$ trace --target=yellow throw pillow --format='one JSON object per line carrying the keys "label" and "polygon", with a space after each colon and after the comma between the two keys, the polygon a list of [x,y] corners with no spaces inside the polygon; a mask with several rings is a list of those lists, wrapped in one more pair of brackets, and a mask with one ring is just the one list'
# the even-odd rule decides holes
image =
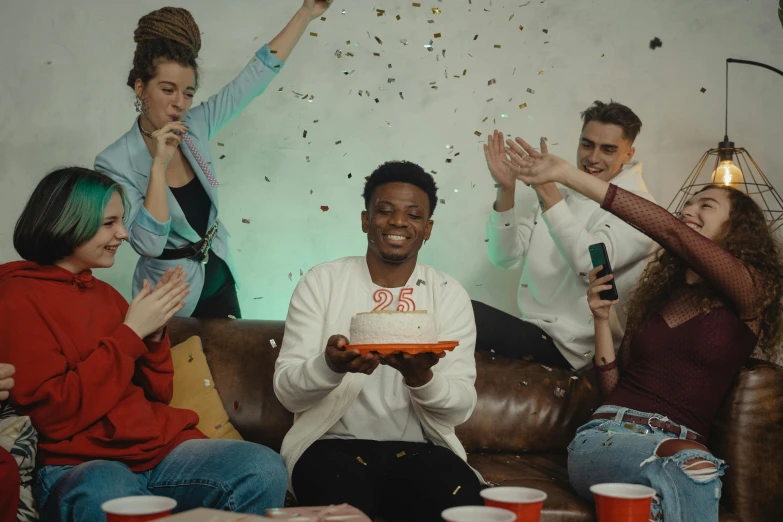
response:
{"label": "yellow throw pillow", "polygon": [[209,438],[243,440],[240,434],[231,423],[217,391],[199,337],[193,336],[184,342],[170,349],[174,365],[173,396],[169,406],[195,411],[199,417],[198,429]]}

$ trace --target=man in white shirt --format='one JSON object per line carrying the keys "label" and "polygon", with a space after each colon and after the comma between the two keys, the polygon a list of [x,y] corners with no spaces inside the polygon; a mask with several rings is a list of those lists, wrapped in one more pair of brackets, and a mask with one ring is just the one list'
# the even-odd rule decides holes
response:
{"label": "man in white shirt", "polygon": [[[577,193],[549,183],[535,187],[539,203],[529,208],[515,208],[516,178],[509,168],[503,134],[495,131],[485,146],[485,154],[490,172],[497,185],[497,196],[487,227],[487,250],[493,264],[504,269],[523,268],[518,297],[521,319],[479,302],[473,302],[477,329],[477,350],[492,350],[502,355],[515,358],[531,358],[545,365],[581,369],[592,360],[594,348],[594,332],[591,313],[586,298],[592,264],[588,249],[591,244],[604,243],[615,278],[621,306],[638,280],[655,246],[649,238],[610,213],[601,210],[600,205]],[[643,124],[631,109],[618,103],[597,101],[582,114],[583,126],[577,153],[577,166],[584,171],[653,201],[642,178],[642,165],[632,161],[635,151],[633,144]],[[616,350],[622,338],[623,325],[614,306],[610,321]],[[541,150],[546,151],[546,142],[542,137]]]}
{"label": "man in white shirt", "polygon": [[[459,505],[481,504],[479,476],[466,464],[466,454],[453,429],[469,418],[476,403],[474,346],[475,326],[470,298],[456,280],[416,261],[418,253],[434,227],[431,218],[438,200],[434,179],[419,166],[408,162],[390,162],[381,166],[369,177],[364,189],[365,209],[361,215],[363,232],[368,236],[366,256],[344,258],[312,268],[299,283],[291,299],[281,351],[276,364],[274,387],[277,397],[295,416],[295,423],[285,438],[281,450],[289,470],[289,485],[301,505],[352,504],[373,519],[379,515],[389,520],[424,521],[439,520],[442,509]],[[346,337],[353,315],[383,309],[403,311],[426,310],[435,317],[439,340],[457,340],[460,345],[451,352],[432,354],[359,355]]]}

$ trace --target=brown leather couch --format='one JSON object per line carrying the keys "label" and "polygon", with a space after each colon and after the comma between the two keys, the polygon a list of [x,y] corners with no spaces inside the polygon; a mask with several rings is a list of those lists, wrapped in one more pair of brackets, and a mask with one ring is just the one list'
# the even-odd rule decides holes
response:
{"label": "brown leather couch", "polygon": [[[469,455],[469,461],[487,480],[497,484],[532,487],[548,492],[542,522],[595,521],[594,510],[591,504],[578,497],[568,484],[566,448],[576,430],[599,404],[599,396],[592,371],[577,375],[564,370],[548,370],[538,364],[492,357],[488,354],[476,354],[478,403],[471,419],[456,430]],[[741,372],[715,421],[711,435],[712,450],[730,465],[724,477],[721,521],[766,522],[783,520],[783,368],[753,358]],[[208,362],[223,402],[232,422],[245,439],[278,449],[294,417],[276,399],[272,386],[274,363],[281,345],[284,328],[283,321],[213,320],[175,319],[170,326],[171,341],[176,344],[194,335],[201,337]]]}

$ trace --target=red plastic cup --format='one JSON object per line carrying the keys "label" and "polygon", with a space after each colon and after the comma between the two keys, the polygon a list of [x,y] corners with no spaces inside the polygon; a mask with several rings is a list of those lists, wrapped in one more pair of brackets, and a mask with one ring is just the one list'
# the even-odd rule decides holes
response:
{"label": "red plastic cup", "polygon": [[447,509],[441,513],[442,518],[447,522],[515,522],[516,516],[513,512],[503,509],[484,506],[461,506]]}
{"label": "red plastic cup", "polygon": [[590,490],[594,495],[598,522],[649,522],[652,499],[656,490],[643,485],[616,483],[607,483],[592,486]]}
{"label": "red plastic cup", "polygon": [[105,502],[100,506],[106,515],[107,522],[145,522],[163,518],[172,514],[173,510],[177,506],[177,501],[168,497],[154,496],[133,496],[129,497],[124,497]]}
{"label": "red plastic cup", "polygon": [[484,500],[486,506],[495,507],[508,510],[516,514],[516,522],[539,522],[543,505],[548,495],[542,491],[534,489],[521,487],[492,487],[481,491],[480,493]]}

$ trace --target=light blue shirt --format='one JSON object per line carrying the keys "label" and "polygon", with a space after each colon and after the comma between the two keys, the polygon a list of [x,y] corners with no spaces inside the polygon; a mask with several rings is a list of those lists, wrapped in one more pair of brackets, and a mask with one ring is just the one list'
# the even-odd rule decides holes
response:
{"label": "light blue shirt", "polygon": [[[128,204],[125,213],[130,245],[140,256],[133,276],[133,296],[140,292],[144,278],[155,284],[167,269],[182,264],[187,274],[186,279],[190,284],[190,296],[186,305],[177,315],[187,317],[191,315],[196,306],[204,284],[205,265],[200,262],[184,259],[166,261],[155,259],[166,249],[181,248],[202,239],[191,227],[171,190],[166,190],[170,217],[168,221],[160,222],[151,215],[143,205],[149,182],[152,158],[135,121],[130,130],[96,157],[94,169],[109,176],[124,188]],[[269,47],[265,44],[235,79],[206,101],[189,111],[184,120],[195,147],[216,175],[208,142],[255,98],[261,95],[285,64],[271,53]],[[218,200],[217,187],[212,187],[187,146],[183,144],[180,148],[211,200],[209,223],[213,224],[218,214]],[[227,263],[235,280],[239,281],[228,246],[228,232],[221,221],[211,251]]]}

